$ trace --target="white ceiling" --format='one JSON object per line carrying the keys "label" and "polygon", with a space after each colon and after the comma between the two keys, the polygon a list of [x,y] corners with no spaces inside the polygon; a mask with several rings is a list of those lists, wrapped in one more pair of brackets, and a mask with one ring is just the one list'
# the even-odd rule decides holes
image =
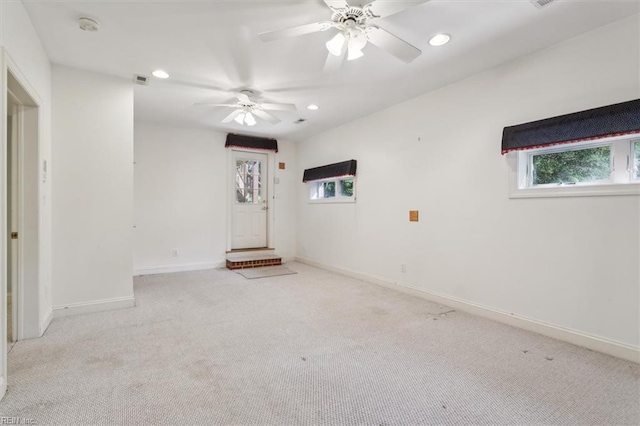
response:
{"label": "white ceiling", "polygon": [[[150,75],[152,70],[160,68],[172,74],[168,81],[152,80],[149,86],[135,86],[135,115],[140,120],[299,140],[448,84],[516,57],[521,56],[638,12],[640,7],[638,1],[558,1],[539,10],[527,0],[433,0],[379,21],[378,25],[420,48],[424,53],[410,65],[370,45],[364,48],[364,58],[342,64],[342,68],[332,73],[322,71],[327,53],[324,45],[333,35],[334,30],[266,43],[257,38],[257,33],[330,19],[330,11],[321,0],[195,0],[180,2],[174,0],[96,1],[24,0],[25,5],[48,53],[54,63],[130,78],[135,74]],[[262,122],[250,129],[234,123],[223,125],[219,123],[231,110],[192,105],[197,102],[228,103],[234,101],[232,90],[251,88],[258,92],[263,102],[296,103],[299,112],[274,112],[283,121],[275,126]],[[82,15],[100,20],[101,30],[96,33],[79,31],[77,20]],[[433,48],[427,43],[430,36],[440,32],[451,34],[453,40],[445,47]],[[320,111],[309,111],[305,108],[308,103],[320,104]],[[299,118],[308,119],[304,124],[293,124]]]}

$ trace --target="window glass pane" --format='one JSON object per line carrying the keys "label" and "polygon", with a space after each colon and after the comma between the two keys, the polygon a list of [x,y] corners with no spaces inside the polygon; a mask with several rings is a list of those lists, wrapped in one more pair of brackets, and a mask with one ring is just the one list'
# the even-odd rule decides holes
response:
{"label": "window glass pane", "polygon": [[310,199],[314,200],[319,198],[318,195],[318,183],[316,182],[311,182],[310,184],[309,182],[310,192]]}
{"label": "window glass pane", "polygon": [[261,162],[256,160],[236,160],[236,201],[239,203],[254,204],[258,204],[262,202],[261,170],[262,166]]}
{"label": "window glass pane", "polygon": [[335,197],[336,193],[336,182],[334,181],[327,181],[325,182],[321,182],[319,186],[319,198],[331,198]]}
{"label": "window glass pane", "polygon": [[340,180],[340,192],[342,196],[351,197],[353,196],[353,185],[354,183],[353,178],[350,178],[346,179]]}
{"label": "window glass pane", "polygon": [[537,155],[533,155],[533,185],[553,184],[568,183],[566,184],[605,180],[609,178],[610,174],[610,160],[611,150],[609,146]]}
{"label": "window glass pane", "polygon": [[635,167],[634,166],[635,173],[635,177],[636,179],[640,179],[640,141],[638,141],[634,143],[635,162],[634,161]]}

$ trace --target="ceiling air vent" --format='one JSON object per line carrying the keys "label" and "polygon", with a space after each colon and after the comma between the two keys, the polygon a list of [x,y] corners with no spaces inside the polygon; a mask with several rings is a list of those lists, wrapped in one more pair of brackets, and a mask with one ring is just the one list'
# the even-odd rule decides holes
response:
{"label": "ceiling air vent", "polygon": [[135,75],[134,78],[134,83],[140,85],[148,85],[148,77],[143,76],[139,75]]}
{"label": "ceiling air vent", "polygon": [[551,3],[555,1],[556,0],[531,0],[532,3],[538,8],[542,8],[549,5]]}
{"label": "ceiling air vent", "polygon": [[300,124],[308,120],[301,118],[299,119],[298,120],[293,123],[295,124]]}

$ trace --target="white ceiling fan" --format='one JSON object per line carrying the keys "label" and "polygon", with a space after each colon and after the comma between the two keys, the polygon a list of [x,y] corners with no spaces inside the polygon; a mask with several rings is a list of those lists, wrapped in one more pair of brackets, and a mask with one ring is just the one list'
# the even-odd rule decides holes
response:
{"label": "white ceiling fan", "polygon": [[250,96],[256,94],[250,90],[243,90],[234,94],[238,100],[235,104],[225,104],[197,103],[193,105],[220,107],[225,107],[234,108],[234,110],[220,122],[224,124],[234,121],[241,125],[254,126],[257,122],[256,117],[264,120],[272,124],[278,124],[281,120],[266,111],[296,111],[296,106],[293,104],[259,103],[251,100]]}
{"label": "white ceiling fan", "polygon": [[[313,23],[280,30],[265,32],[258,35],[261,40],[267,41],[325,31],[334,28],[340,32],[325,44],[332,55],[342,58],[345,52],[346,44],[347,60],[353,60],[363,56],[362,49],[370,43],[386,51],[407,63],[411,62],[422,53],[418,48],[379,27],[375,23],[378,19],[392,15],[417,5],[427,2],[429,0],[375,0],[364,5],[352,6],[345,0],[323,0],[333,12],[329,21]],[[354,4],[359,2],[352,0]]]}

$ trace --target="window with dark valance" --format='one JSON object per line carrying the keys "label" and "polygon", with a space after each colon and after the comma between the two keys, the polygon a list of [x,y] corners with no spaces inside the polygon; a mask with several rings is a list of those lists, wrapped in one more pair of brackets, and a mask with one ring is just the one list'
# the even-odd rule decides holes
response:
{"label": "window with dark valance", "polygon": [[356,176],[357,160],[349,160],[343,162],[331,164],[319,167],[304,170],[303,179],[303,183],[319,180],[350,176]]}
{"label": "window with dark valance", "polygon": [[250,136],[228,133],[225,145],[226,148],[233,147],[263,150],[278,152],[278,145],[276,139],[267,138]]}
{"label": "window with dark valance", "polygon": [[640,99],[630,101],[532,122],[503,128],[502,154],[514,151],[528,150],[556,145],[601,139],[617,136],[636,134],[640,134]]}

